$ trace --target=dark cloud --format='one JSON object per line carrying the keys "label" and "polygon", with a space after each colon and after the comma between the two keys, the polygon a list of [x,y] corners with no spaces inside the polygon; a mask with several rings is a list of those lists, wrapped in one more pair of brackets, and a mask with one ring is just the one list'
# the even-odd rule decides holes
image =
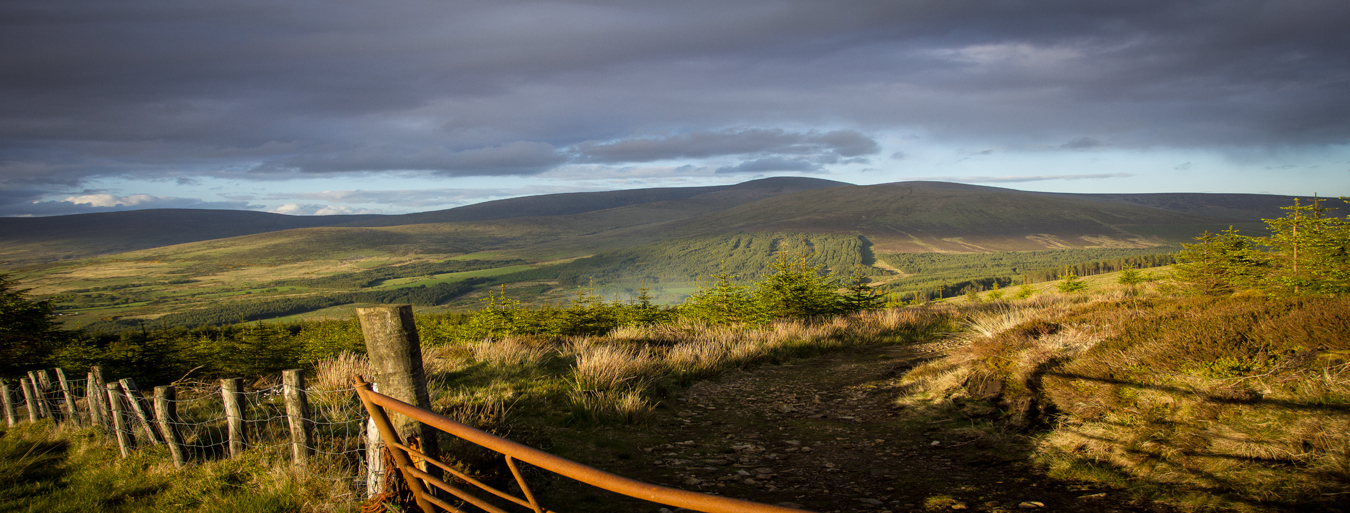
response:
{"label": "dark cloud", "polygon": [[1060,149],[1073,149],[1077,150],[1097,148],[1106,145],[1104,143],[1096,139],[1089,137],[1079,137],[1060,145]]}
{"label": "dark cloud", "polygon": [[1350,137],[1350,44],[1350,3],[1339,0],[1137,0],[1010,2],[967,0],[840,4],[789,0],[658,2],[379,2],[298,0],[291,2],[10,0],[0,8],[0,190],[53,193],[99,177],[287,179],[314,173],[357,173],[412,170],[451,176],[533,175],[569,162],[623,165],[669,159],[734,159],[743,165],[842,165],[882,151],[875,137],[885,130],[918,130],[952,146],[1036,147],[1083,151],[1110,141],[1112,148],[1224,148],[1346,144]]}
{"label": "dark cloud", "polygon": [[293,170],[307,173],[360,172],[396,170],[428,171],[439,174],[484,176],[501,175],[528,175],[540,173],[565,162],[566,158],[550,145],[542,142],[516,141],[496,146],[453,151],[442,148],[376,147],[372,146],[353,149],[334,150],[318,153],[306,153],[264,166],[254,171]]}

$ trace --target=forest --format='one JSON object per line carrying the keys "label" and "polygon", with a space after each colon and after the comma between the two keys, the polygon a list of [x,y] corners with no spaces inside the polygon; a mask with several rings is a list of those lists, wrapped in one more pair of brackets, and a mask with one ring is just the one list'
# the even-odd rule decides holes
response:
{"label": "forest", "polygon": [[886,282],[886,290],[906,297],[915,295],[929,299],[947,297],[965,293],[969,290],[982,291],[995,286],[1006,287],[1016,283],[1032,283],[1057,280],[1070,273],[1082,277],[1123,270],[1165,266],[1175,262],[1174,255],[1176,247],[1165,246],[1149,248],[1103,248],[981,253],[913,253],[880,255],[881,260],[910,275]]}

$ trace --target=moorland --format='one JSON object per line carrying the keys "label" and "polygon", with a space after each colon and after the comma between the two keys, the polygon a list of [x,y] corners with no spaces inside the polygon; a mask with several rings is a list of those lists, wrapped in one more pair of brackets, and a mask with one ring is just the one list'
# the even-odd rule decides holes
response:
{"label": "moorland", "polygon": [[[806,179],[771,179],[726,187],[566,195],[431,213],[366,218],[329,226],[282,229],[129,251],[91,243],[84,254],[10,244],[5,296],[40,316],[28,345],[5,347],[5,376],[36,366],[100,366],[152,385],[193,377],[265,376],[286,368],[304,367],[317,383],[342,389],[352,373],[369,373],[352,305],[413,302],[439,413],[597,467],[660,484],[824,511],[978,510],[1151,511],[1344,511],[1350,494],[1350,301],[1350,219],[1301,199],[1251,195],[1062,195],[924,182],[861,186]],[[209,462],[179,472],[145,454],[119,461],[105,440],[87,431],[25,425],[7,429],[0,442],[0,503],[12,509],[134,511],[160,509],[294,511],[351,510],[356,504],[332,499],[333,489],[290,471],[281,457]],[[551,481],[540,490],[561,511],[656,510]],[[469,470],[490,479],[504,471],[472,451],[452,455]]]}
{"label": "moorland", "polygon": [[409,302],[428,312],[473,310],[488,291],[502,289],[526,304],[566,303],[581,289],[609,297],[635,297],[642,288],[660,304],[675,304],[723,271],[746,283],[760,277],[781,250],[812,253],[822,269],[843,279],[862,278],[883,293],[937,298],[1024,281],[1055,279],[1070,266],[1081,276],[1128,266],[1165,265],[1181,243],[1204,231],[1262,230],[1260,219],[1280,217],[1293,198],[1262,195],[1090,195],[1050,194],[932,182],[910,182],[863,187],[809,178],[772,178],[725,186],[561,194],[502,200],[441,211],[395,216],[301,217],[249,212],[164,210],[0,220],[0,261],[39,296],[63,298],[58,307],[64,325],[103,332],[274,319],[342,318],[353,304]]}

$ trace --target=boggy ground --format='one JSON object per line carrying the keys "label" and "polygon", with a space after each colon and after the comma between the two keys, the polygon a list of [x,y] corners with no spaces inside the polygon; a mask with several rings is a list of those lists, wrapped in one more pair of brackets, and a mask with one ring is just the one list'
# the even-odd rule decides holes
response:
{"label": "boggy ground", "polygon": [[[898,378],[915,365],[939,355],[939,344],[922,346],[861,347],[782,365],[766,365],[747,371],[730,372],[715,380],[696,384],[657,409],[649,425],[638,427],[608,427],[591,430],[559,429],[545,435],[554,442],[551,451],[607,471],[653,484],[823,512],[982,511],[1139,512],[1172,511],[1163,505],[1133,500],[1121,491],[1050,479],[1029,463],[1030,440],[1025,436],[972,427],[986,421],[963,418],[937,418],[895,407]],[[662,511],[662,506],[624,498],[596,489],[552,480],[541,483],[546,506],[559,511]]]}

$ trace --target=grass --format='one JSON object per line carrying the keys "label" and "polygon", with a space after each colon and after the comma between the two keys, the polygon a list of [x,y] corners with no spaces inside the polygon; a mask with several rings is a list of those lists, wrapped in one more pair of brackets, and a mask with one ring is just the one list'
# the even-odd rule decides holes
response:
{"label": "grass", "polygon": [[1140,496],[1191,510],[1263,511],[1328,505],[1350,491],[1350,375],[1350,302],[1343,299],[1273,299],[1255,296],[1215,298],[1171,297],[1146,289],[1139,296],[1099,283],[1095,296],[1046,294],[1016,305],[963,305],[966,330],[950,339],[949,353],[906,374],[897,403],[923,415],[954,415],[999,421],[990,428],[1034,434],[1037,461],[1056,478],[1121,486]]}
{"label": "grass", "polygon": [[[428,347],[423,351],[434,409],[447,416],[524,443],[547,443],[549,430],[567,429],[602,438],[608,425],[641,425],[679,389],[731,370],[806,358],[850,347],[938,341],[945,352],[897,378],[896,403],[913,422],[949,419],[969,421],[968,439],[1028,440],[1038,466],[1066,481],[1102,483],[1187,510],[1263,511],[1327,506],[1350,492],[1350,362],[1350,302],[1340,299],[1274,299],[1252,296],[1214,298],[1169,296],[1154,282],[1129,290],[1105,276],[1088,278],[1088,293],[1061,294],[1045,283],[1028,300],[971,302],[961,298],[920,306],[866,312],[829,319],[781,321],[761,329],[684,324],[621,328],[604,336],[548,339],[533,336]],[[97,481],[95,458],[116,458],[75,432],[41,440],[33,430],[4,441],[4,499],[56,495],[65,482]],[[219,467],[203,474],[207,489],[230,504],[233,483],[247,476],[263,511],[281,493],[322,494],[297,476],[275,475],[279,467],[261,459],[246,467]],[[100,500],[133,504],[127,511],[164,506],[171,496],[188,510],[206,510],[205,501],[158,477],[110,485]],[[348,354],[317,364],[314,382],[318,388],[343,388],[358,374],[369,377],[369,365],[361,355]],[[450,445],[456,464],[481,475],[499,475],[501,464],[479,449]],[[147,459],[124,470],[173,473]],[[281,510],[320,508],[281,501]],[[67,506],[50,502],[43,505],[58,511]]]}
{"label": "grass", "polygon": [[48,421],[35,424],[22,424],[4,430],[0,437],[0,510],[18,512],[137,512],[141,511],[258,512],[314,512],[351,511],[349,505],[331,503],[331,490],[324,482],[310,478],[280,459],[270,459],[259,453],[241,459],[210,461],[180,470],[174,468],[162,451],[147,450],[137,452],[127,459],[118,458],[116,449],[99,433],[89,429],[53,428]]}
{"label": "grass", "polygon": [[518,265],[489,269],[433,275],[430,279],[417,277],[411,278],[400,278],[387,280],[371,288],[381,289],[410,287],[414,287],[422,285],[430,286],[439,283],[452,283],[475,277],[493,277],[532,269],[533,267],[525,265]]}

